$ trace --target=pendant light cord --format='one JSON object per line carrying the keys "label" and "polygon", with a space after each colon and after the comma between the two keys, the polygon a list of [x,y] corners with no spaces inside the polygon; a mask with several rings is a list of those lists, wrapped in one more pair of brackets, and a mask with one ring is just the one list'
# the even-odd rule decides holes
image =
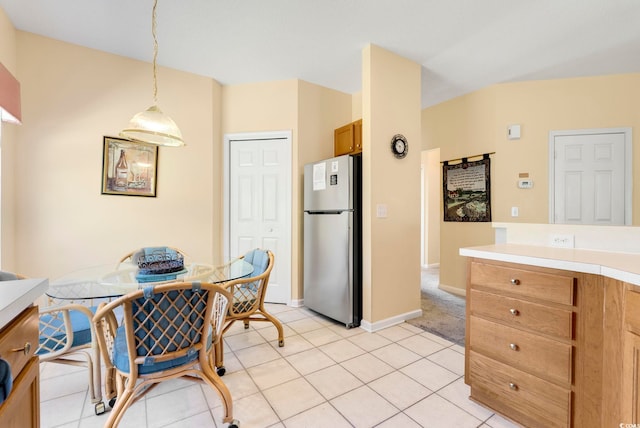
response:
{"label": "pendant light cord", "polygon": [[153,89],[154,105],[158,105],[157,88],[157,64],[158,46],[156,30],[157,4],[157,0],[154,0],[152,12],[152,27],[153,45],[154,49],[153,54]]}

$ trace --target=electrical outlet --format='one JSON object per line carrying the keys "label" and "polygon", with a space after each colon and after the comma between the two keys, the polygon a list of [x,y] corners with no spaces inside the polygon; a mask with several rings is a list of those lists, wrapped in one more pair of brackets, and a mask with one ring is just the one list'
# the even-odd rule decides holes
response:
{"label": "electrical outlet", "polygon": [[553,234],[549,236],[549,240],[550,246],[554,247],[565,248],[574,248],[575,243],[574,240],[574,235],[568,234]]}

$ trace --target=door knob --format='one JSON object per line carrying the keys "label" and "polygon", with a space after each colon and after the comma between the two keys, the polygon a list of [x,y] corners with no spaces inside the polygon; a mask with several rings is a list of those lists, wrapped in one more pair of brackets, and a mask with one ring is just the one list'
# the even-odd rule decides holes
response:
{"label": "door knob", "polygon": [[511,350],[516,351],[520,350],[519,349],[518,345],[514,343],[511,343],[509,346]]}
{"label": "door knob", "polygon": [[517,309],[513,308],[511,310],[510,308],[510,312],[513,316],[517,316],[519,315],[519,311]]}
{"label": "door knob", "polygon": [[513,285],[518,285],[520,284],[520,280],[515,278],[514,278],[510,280],[510,283]]}

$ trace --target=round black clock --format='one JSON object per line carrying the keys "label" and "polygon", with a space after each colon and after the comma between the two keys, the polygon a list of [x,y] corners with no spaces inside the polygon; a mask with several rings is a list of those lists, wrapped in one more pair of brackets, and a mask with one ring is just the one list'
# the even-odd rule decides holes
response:
{"label": "round black clock", "polygon": [[396,158],[402,159],[407,155],[408,149],[408,143],[405,137],[401,134],[397,134],[392,137],[391,143],[391,148],[392,152]]}

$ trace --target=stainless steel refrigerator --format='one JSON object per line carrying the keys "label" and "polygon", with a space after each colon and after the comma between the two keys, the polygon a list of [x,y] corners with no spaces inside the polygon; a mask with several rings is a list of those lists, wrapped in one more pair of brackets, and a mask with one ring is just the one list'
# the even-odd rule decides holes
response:
{"label": "stainless steel refrigerator", "polygon": [[361,157],[357,155],[345,155],[304,165],[304,305],[321,314],[345,324],[347,328],[359,326],[362,316],[362,236],[361,213]]}

